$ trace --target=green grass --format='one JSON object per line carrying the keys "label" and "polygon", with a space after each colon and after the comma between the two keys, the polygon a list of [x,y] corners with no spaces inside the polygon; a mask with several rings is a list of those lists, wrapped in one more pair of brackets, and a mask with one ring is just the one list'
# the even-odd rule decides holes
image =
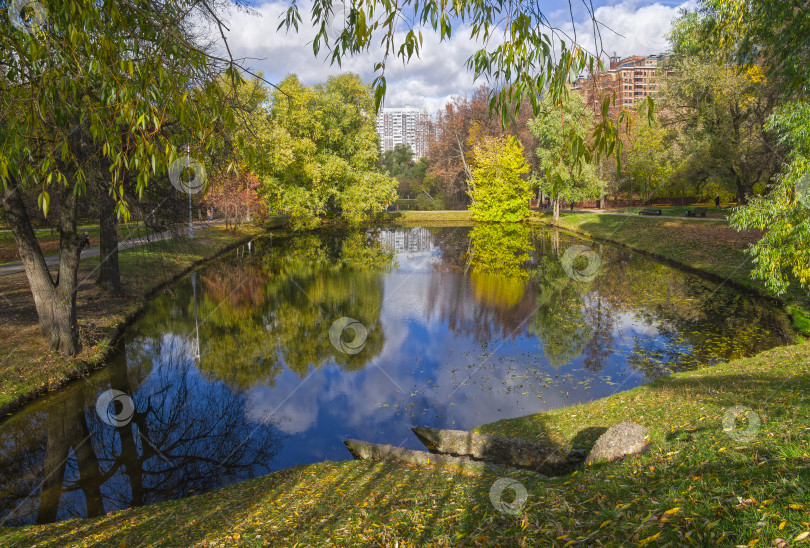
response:
{"label": "green grass", "polygon": [[720,209],[716,208],[713,203],[697,204],[689,206],[657,206],[655,205],[612,209],[607,211],[621,213],[637,214],[643,209],[648,208],[661,209],[663,216],[668,216],[685,217],[687,211],[693,210],[697,207],[703,207],[707,208],[707,213],[706,218],[724,219],[728,217],[736,205],[722,204]]}
{"label": "green grass", "polygon": [[[713,276],[719,281],[767,295],[768,291],[762,281],[751,278],[751,258],[746,252],[747,247],[757,241],[761,234],[756,231],[739,232],[725,224],[657,217],[641,217],[637,218],[586,213],[568,213],[562,212],[557,226],[591,238],[617,243],[666,261]],[[787,304],[796,330],[810,337],[810,295],[794,286],[782,299]],[[533,213],[530,221],[542,224],[551,224],[552,218],[550,213]]]}
{"label": "green grass", "polygon": [[[644,455],[583,468],[569,477],[543,479],[528,471],[501,473],[523,483],[529,495],[517,516],[498,512],[490,501],[490,489],[499,476],[489,473],[474,477],[446,469],[361,461],[296,467],[195,497],[120,512],[89,520],[72,520],[50,525],[0,530],[0,545],[207,545],[394,546],[424,545],[507,546],[618,546],[651,544],[656,546],[769,545],[777,539],[792,540],[809,530],[810,487],[810,343],[781,348],[706,370],[678,374],[591,403],[482,426],[479,430],[555,445],[589,447],[602,428],[630,419],[648,427],[652,448]],[[762,421],[751,441],[738,441],[724,432],[722,422],[728,408],[740,405],[752,408]]]}
{"label": "green grass", "polygon": [[[9,231],[0,231],[0,265],[19,261],[16,244],[13,234]],[[60,236],[58,231],[53,231],[49,229],[36,229],[35,234],[44,254],[49,255],[58,254]],[[137,237],[140,233],[141,227],[138,223],[119,225],[119,237],[121,241]],[[79,235],[87,231],[93,246],[97,246],[99,242],[99,235],[100,231],[98,224],[78,226]]]}
{"label": "green grass", "polygon": [[427,226],[474,226],[468,210],[460,210],[458,211],[404,211],[383,213],[375,215],[370,224],[376,226],[400,226],[404,227]]}
{"label": "green grass", "polygon": [[82,259],[78,280],[85,282],[77,297],[77,305],[82,351],[75,358],[67,358],[49,350],[39,332],[31,296],[23,273],[5,277],[3,289],[0,295],[7,306],[3,311],[11,318],[0,326],[0,414],[4,414],[42,393],[62,386],[65,382],[101,365],[107,356],[112,340],[153,291],[187,271],[194,265],[255,233],[255,228],[247,226],[234,233],[219,227],[198,230],[195,239],[179,238],[160,241],[119,251],[119,267],[122,274],[123,296],[111,297],[94,286],[99,257]]}
{"label": "green grass", "polygon": [[[202,495],[124,511],[97,518],[0,531],[0,545],[180,545],[423,546],[646,546],[769,546],[784,538],[788,545],[800,545],[810,525],[810,341],[702,370],[681,373],[590,403],[480,426],[479,431],[512,436],[553,446],[589,448],[604,429],[625,419],[648,427],[652,448],[645,454],[614,462],[585,467],[569,477],[543,479],[527,471],[502,471],[501,476],[515,478],[525,486],[528,497],[517,516],[498,512],[490,501],[490,490],[499,476],[489,473],[472,477],[449,469],[360,461],[299,466]],[[747,277],[744,238],[712,229],[714,223],[565,214],[560,225],[593,237],[611,240],[757,288]],[[762,423],[750,441],[741,440],[724,431],[723,419],[733,406],[746,406],[756,412]],[[426,222],[424,216],[412,213],[396,216],[396,223]],[[464,222],[463,212],[452,212],[453,221]]]}

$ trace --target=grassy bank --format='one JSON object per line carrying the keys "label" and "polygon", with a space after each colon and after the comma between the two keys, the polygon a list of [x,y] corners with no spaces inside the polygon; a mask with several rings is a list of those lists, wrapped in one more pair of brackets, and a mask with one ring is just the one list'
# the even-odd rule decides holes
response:
{"label": "grassy bank", "polygon": [[[749,245],[754,243],[762,236],[759,231],[738,232],[726,224],[680,219],[667,219],[659,217],[629,217],[588,213],[567,213],[563,212],[556,226],[595,239],[617,243],[688,269],[712,276],[719,282],[730,283],[739,288],[750,290],[763,295],[769,294],[763,283],[751,277],[751,258],[745,251]],[[810,337],[810,301],[807,293],[794,287],[783,299],[798,331]],[[552,221],[552,214],[533,212],[531,222],[550,225]]]}
{"label": "grassy bank", "polygon": [[[518,480],[526,489],[526,499],[516,515],[499,512],[491,502],[491,489],[500,476],[490,473],[474,476],[439,468],[372,462],[330,462],[297,467],[186,499],[127,510],[88,520],[71,520],[50,525],[0,529],[0,546],[180,545],[363,546],[425,545],[506,546],[730,546],[810,545],[810,343],[805,342],[703,370],[681,373],[590,403],[481,426],[479,430],[561,447],[589,448],[604,428],[629,419],[649,428],[651,449],[645,454],[616,463],[605,463],[583,468],[572,476],[546,479],[526,471],[504,471],[500,475]],[[713,232],[715,223],[694,223],[671,220],[565,215],[563,221],[580,232],[618,242],[723,276],[737,276],[743,286],[747,267],[731,268],[725,262],[744,259],[745,240],[733,239],[731,234]],[[761,424],[738,419],[735,431],[725,432],[723,423],[730,408],[743,405],[754,411]],[[426,223],[415,214],[402,214],[395,222]],[[750,440],[739,434],[750,425]],[[465,212],[452,212],[458,223]],[[512,500],[508,490],[502,500]]]}
{"label": "grassy bank", "polygon": [[[0,545],[215,545],[390,546],[396,545],[542,546],[601,545],[769,545],[781,538],[790,543],[809,531],[810,469],[810,343],[775,350],[707,370],[678,374],[592,403],[483,426],[479,429],[556,445],[588,447],[603,428],[624,420],[638,421],[649,429],[652,446],[648,453],[617,463],[593,465],[569,477],[542,479],[529,472],[503,472],[524,485],[528,497],[517,515],[497,512],[489,498],[496,475],[469,476],[447,470],[373,462],[324,463],[290,469],[199,496],[115,513],[99,518],[15,529],[0,529]],[[737,440],[722,430],[727,409],[740,405],[752,408],[762,420],[750,441]]]}
{"label": "grassy bank", "polygon": [[[0,230],[0,264],[11,262],[16,262],[20,260],[15,240],[11,231],[5,228]],[[35,234],[41,249],[45,255],[51,255],[59,253],[60,237],[58,231],[47,229],[36,229]],[[119,225],[119,241],[137,237],[141,235],[139,223],[132,223]],[[93,225],[82,225],[77,228],[79,233],[87,232],[92,245],[98,245],[99,237],[99,228],[97,223]]]}
{"label": "grassy bank", "polygon": [[401,226],[405,227],[426,226],[472,226],[473,222],[468,211],[445,210],[447,211],[403,211],[383,213],[374,217],[373,224],[379,226]]}
{"label": "grassy bank", "polygon": [[95,287],[99,257],[82,259],[79,273],[80,287],[77,299],[77,312],[81,334],[82,351],[78,356],[69,359],[50,351],[40,334],[32,297],[24,273],[4,276],[0,300],[3,312],[0,318],[0,415],[4,414],[36,396],[59,387],[68,381],[101,364],[109,352],[112,341],[140,308],[145,300],[161,287],[200,262],[245,239],[256,232],[253,227],[243,227],[235,233],[218,226],[197,231],[193,240],[184,237],[161,241],[124,250],[119,253],[119,264],[122,275],[123,295],[114,298]]}

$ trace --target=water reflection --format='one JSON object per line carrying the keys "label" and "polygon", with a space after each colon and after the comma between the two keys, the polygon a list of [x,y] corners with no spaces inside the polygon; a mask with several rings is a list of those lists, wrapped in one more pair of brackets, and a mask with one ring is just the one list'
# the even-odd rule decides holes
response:
{"label": "water reflection", "polygon": [[[481,225],[477,227],[292,233],[259,240],[176,285],[172,291],[151,302],[111,364],[104,370],[22,410],[0,425],[0,523],[47,522],[184,496],[295,464],[350,458],[341,441],[347,436],[419,448],[407,429],[413,425],[467,428],[490,421],[577,403],[635,386],[662,374],[753,353],[792,339],[787,317],[770,305],[618,248],[589,243],[555,232],[519,226]],[[117,429],[103,423],[93,407],[99,394],[111,388],[131,396],[136,411],[131,421]],[[356,318],[368,331],[361,352],[346,354],[329,341],[329,328],[340,317]],[[573,276],[561,259],[572,245],[587,246],[600,258],[592,276]]]}

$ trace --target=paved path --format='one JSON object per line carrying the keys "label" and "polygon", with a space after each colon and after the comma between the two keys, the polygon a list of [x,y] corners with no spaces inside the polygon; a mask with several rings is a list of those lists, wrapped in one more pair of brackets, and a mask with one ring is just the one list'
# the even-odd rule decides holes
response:
{"label": "paved path", "polygon": [[[119,251],[146,244],[146,243],[164,240],[174,237],[176,233],[170,230],[160,233],[131,239],[120,242],[118,246]],[[24,267],[22,262],[17,262],[0,265],[0,277],[3,276],[24,272]],[[96,246],[81,251],[81,259],[98,256],[100,252],[100,248]],[[48,267],[58,266],[59,262],[59,253],[45,256],[45,262]],[[203,228],[223,224],[225,221],[204,221],[194,223],[196,228]],[[181,230],[185,231],[187,227],[185,227]]]}

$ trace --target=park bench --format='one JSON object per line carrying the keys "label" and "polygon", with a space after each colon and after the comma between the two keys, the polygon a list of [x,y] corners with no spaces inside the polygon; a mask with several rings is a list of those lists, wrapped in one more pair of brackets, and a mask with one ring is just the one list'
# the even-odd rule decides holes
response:
{"label": "park bench", "polygon": [[658,216],[662,215],[662,210],[660,209],[649,208],[645,208],[640,211],[640,214],[645,215],[658,215]]}
{"label": "park bench", "polygon": [[697,207],[693,209],[695,210],[687,210],[686,212],[686,216],[689,217],[695,217],[699,216],[702,217],[706,217],[707,212],[709,208],[703,207]]}

